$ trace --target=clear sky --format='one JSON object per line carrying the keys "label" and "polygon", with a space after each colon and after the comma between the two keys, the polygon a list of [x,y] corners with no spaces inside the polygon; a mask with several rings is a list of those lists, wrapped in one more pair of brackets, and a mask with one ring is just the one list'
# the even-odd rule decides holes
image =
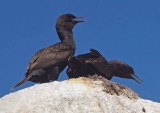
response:
{"label": "clear sky", "polygon": [[[77,16],[84,16],[86,21],[87,22],[78,24],[73,30],[77,48],[76,49],[76,55],[88,52],[90,48],[96,48],[107,60],[116,59],[126,62],[134,68],[137,75],[141,77],[144,81],[141,85],[137,84],[135,81],[126,79],[114,78],[113,81],[114,81],[127,86],[132,89],[140,95],[140,97],[160,102],[160,65],[160,12],[159,0],[1,0],[0,3],[0,61],[1,65],[0,72],[0,97],[13,91],[10,90],[12,86],[16,84],[19,80],[23,78],[26,70],[26,67],[32,55],[38,50],[53,44],[59,42],[55,29],[55,21],[58,16],[67,13],[71,13]],[[27,82],[15,90],[14,91],[33,85],[35,83]],[[59,81],[68,79],[68,78],[64,71],[60,74]]]}

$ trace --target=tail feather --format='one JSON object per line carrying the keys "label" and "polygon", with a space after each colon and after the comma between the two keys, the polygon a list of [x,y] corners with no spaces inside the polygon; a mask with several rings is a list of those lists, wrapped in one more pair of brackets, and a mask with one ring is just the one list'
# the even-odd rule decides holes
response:
{"label": "tail feather", "polygon": [[31,76],[28,76],[26,77],[17,83],[12,89],[14,89],[19,86],[23,84],[25,82],[31,78]]}

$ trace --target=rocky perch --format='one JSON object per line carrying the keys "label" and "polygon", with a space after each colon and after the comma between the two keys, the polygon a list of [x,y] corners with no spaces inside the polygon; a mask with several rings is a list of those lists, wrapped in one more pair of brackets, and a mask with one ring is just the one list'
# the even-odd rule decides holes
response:
{"label": "rocky perch", "polygon": [[0,99],[0,113],[160,113],[160,103],[158,103],[147,100],[142,99],[135,93],[130,89],[126,87],[112,82],[105,79],[101,77],[92,77],[88,78],[82,78],[72,79],[60,82],[55,81],[55,82],[41,84],[37,84],[31,87],[12,93],[1,98]]}

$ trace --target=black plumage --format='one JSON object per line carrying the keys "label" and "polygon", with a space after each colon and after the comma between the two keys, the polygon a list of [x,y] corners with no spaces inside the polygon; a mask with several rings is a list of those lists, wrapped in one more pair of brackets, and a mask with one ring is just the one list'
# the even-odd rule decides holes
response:
{"label": "black plumage", "polygon": [[96,50],[94,49],[90,49],[90,52],[85,54],[78,55],[77,57],[71,57],[69,60],[68,67],[66,72],[69,78],[86,77],[91,76],[96,74],[101,75],[107,79],[111,79],[110,69],[108,61]]}
{"label": "black plumage", "polygon": [[84,22],[82,20],[78,20],[78,18],[71,14],[65,14],[57,18],[56,25],[56,30],[61,42],[55,44],[46,48],[39,50],[31,59],[27,68],[27,71],[25,75],[24,79],[17,83],[13,88],[14,88],[23,84],[26,80],[38,83],[43,83],[51,81],[57,80],[59,75],[63,69],[67,66],[67,63],[69,56],[75,52],[75,44],[73,36],[72,30],[75,25],[80,22]]}
{"label": "black plumage", "polygon": [[133,68],[126,63],[125,63],[121,61],[116,60],[113,60],[109,61],[109,63],[111,71],[111,75],[114,76],[122,78],[125,78],[132,79],[139,83],[143,82],[143,80],[136,75]]}
{"label": "black plumage", "polygon": [[[113,76],[119,77],[122,78],[134,79],[136,82],[141,83],[142,81],[135,73],[132,67],[125,63],[120,61],[113,60],[108,62],[97,50],[93,49],[91,49],[89,53],[85,54],[78,55],[77,57],[71,57],[69,60],[67,71],[68,72],[66,72],[69,78],[86,77],[91,76],[97,74],[102,76],[109,80],[111,80]],[[137,78],[134,78],[135,77]]]}

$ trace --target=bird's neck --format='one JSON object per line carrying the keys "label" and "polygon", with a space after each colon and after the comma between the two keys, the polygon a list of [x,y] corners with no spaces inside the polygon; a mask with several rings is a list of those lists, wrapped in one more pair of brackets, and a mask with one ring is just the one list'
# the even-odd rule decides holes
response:
{"label": "bird's neck", "polygon": [[74,51],[76,47],[73,35],[72,30],[64,29],[62,28],[58,29],[57,27],[57,33],[61,41],[62,42],[63,42],[71,46],[73,50],[74,48]]}

